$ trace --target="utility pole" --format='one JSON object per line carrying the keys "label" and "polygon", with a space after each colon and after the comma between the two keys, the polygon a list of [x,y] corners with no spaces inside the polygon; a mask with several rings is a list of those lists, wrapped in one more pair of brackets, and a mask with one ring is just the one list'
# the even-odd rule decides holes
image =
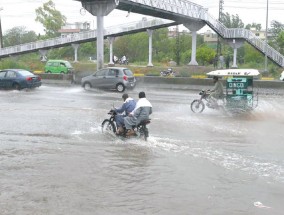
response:
{"label": "utility pole", "polygon": [[[1,18],[1,14],[0,17],[0,49],[3,48],[3,38],[2,31]],[[2,9],[4,8],[0,7],[0,11],[4,10]]]}
{"label": "utility pole", "polygon": [[176,29],[176,61],[177,65],[180,65],[180,37],[179,28],[177,24]]}
{"label": "utility pole", "polygon": [[[219,0],[219,17],[218,19],[221,23],[221,19],[223,14],[223,8],[224,0]],[[217,55],[220,56],[221,52],[221,45],[220,36],[218,35],[217,50]]]}
{"label": "utility pole", "polygon": [[268,62],[267,55],[267,41],[268,27],[268,0],[267,1],[267,6],[266,11],[267,9],[266,14],[266,26],[265,41],[265,65],[264,72],[268,72],[267,66]]}

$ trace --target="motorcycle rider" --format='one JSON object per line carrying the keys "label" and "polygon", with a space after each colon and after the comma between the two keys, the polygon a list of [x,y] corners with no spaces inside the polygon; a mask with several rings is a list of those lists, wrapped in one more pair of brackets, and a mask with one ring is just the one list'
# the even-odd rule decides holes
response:
{"label": "motorcycle rider", "polygon": [[121,63],[123,64],[127,64],[126,61],[127,59],[125,55],[121,58]]}
{"label": "motorcycle rider", "polygon": [[127,130],[126,136],[130,136],[135,135],[135,131],[133,130],[133,126],[137,126],[138,124],[144,120],[148,120],[149,119],[149,115],[152,114],[152,107],[151,103],[146,99],[145,91],[144,93],[143,91],[139,93],[139,99],[134,110],[126,117],[124,119],[125,126]]}
{"label": "motorcycle rider", "polygon": [[[123,133],[124,131],[123,127],[124,125],[124,117],[128,116],[134,109],[136,105],[136,101],[132,98],[127,95],[129,94],[124,93],[122,96],[122,98],[124,102],[120,108],[115,108],[115,112],[120,114],[115,115],[115,119],[117,127],[117,129],[116,134],[118,135]],[[125,114],[122,114],[123,113]]]}
{"label": "motorcycle rider", "polygon": [[219,77],[217,76],[213,76],[214,87],[211,91],[210,89],[210,93],[209,97],[208,97],[211,104],[212,105],[217,105],[217,101],[218,99],[222,99],[224,94],[223,93],[223,86],[221,82],[220,80],[219,82]]}

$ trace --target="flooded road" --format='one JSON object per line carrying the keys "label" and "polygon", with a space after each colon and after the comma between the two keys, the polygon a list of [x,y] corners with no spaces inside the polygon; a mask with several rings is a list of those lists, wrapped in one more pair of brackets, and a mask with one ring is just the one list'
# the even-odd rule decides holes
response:
{"label": "flooded road", "polygon": [[124,141],[101,133],[101,122],[108,117],[107,113],[113,105],[120,106],[122,101],[120,93],[96,90],[84,91],[80,86],[62,87],[47,85],[31,91],[0,91],[0,159],[1,165],[0,176],[0,214],[18,214],[22,215],[39,214],[85,214],[119,215],[130,214],[200,214],[204,215],[253,214],[283,214],[284,206],[284,106],[283,92],[260,94],[259,105],[253,113],[246,115],[225,115],[217,111],[207,109],[201,114],[193,114],[190,109],[191,100],[199,97],[197,91],[181,90],[166,90],[138,88],[127,93],[137,100],[139,91],[143,90],[153,106],[152,122],[149,127],[150,136],[148,142],[132,139]]}

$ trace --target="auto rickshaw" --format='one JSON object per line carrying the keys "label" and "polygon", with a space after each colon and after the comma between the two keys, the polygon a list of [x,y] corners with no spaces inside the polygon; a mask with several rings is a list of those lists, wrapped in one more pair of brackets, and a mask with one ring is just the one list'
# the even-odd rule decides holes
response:
{"label": "auto rickshaw", "polygon": [[210,92],[209,90],[202,90],[199,94],[201,95],[200,99],[195,99],[191,104],[191,110],[196,113],[200,113],[204,110],[206,106],[213,109],[220,109],[232,112],[243,112],[250,111],[257,107],[258,103],[258,92],[254,89],[253,82],[256,77],[260,74],[258,70],[252,69],[230,69],[226,70],[217,70],[207,73],[208,77],[218,76],[226,79],[226,87],[224,97],[221,98],[222,102],[220,103],[216,102],[216,104],[212,104],[209,98]]}

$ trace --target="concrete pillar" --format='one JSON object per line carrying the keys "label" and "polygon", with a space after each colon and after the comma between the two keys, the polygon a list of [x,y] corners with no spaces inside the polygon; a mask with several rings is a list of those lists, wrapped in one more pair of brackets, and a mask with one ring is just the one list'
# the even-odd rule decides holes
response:
{"label": "concrete pillar", "polygon": [[113,61],[113,44],[115,37],[108,37],[108,39],[110,47],[110,57],[109,66],[114,66],[115,63]]}
{"label": "concrete pillar", "polygon": [[237,50],[235,47],[234,52],[233,61],[232,68],[238,68],[237,63]]}
{"label": "concrete pillar", "polygon": [[149,36],[149,61],[147,66],[149,67],[153,67],[152,60],[152,42],[153,30],[151,29],[147,29],[147,32]]}
{"label": "concrete pillar", "polygon": [[202,21],[194,21],[196,22],[188,23],[184,24],[184,26],[190,30],[192,34],[192,47],[191,60],[188,65],[195,66],[199,65],[198,64],[196,60],[196,48],[197,34],[196,32],[202,28],[206,24]]}
{"label": "concrete pillar", "polygon": [[98,70],[104,67],[104,16],[101,15],[97,15],[97,70]]}
{"label": "concrete pillar", "polygon": [[192,49],[191,60],[188,65],[198,65],[197,61],[196,60],[196,46],[197,36],[196,31],[192,31]]}
{"label": "concrete pillar", "polygon": [[47,56],[46,56],[48,52],[48,50],[41,49],[39,50],[40,56],[40,58],[42,62],[48,61],[47,60]]}
{"label": "concrete pillar", "polygon": [[71,44],[72,48],[73,46],[74,52],[74,62],[78,62],[78,52],[79,44]]}
{"label": "concrete pillar", "polygon": [[110,0],[94,1],[90,1],[80,0],[84,8],[93,15],[98,17],[97,18],[97,69],[99,69],[103,68],[104,64],[104,16],[108,15],[112,10],[116,8],[120,1],[116,0]]}
{"label": "concrete pillar", "polygon": [[233,60],[232,68],[238,68],[237,63],[237,49],[243,46],[244,42],[244,40],[242,39],[235,39],[231,40],[227,40],[227,43],[234,49],[234,53]]}

